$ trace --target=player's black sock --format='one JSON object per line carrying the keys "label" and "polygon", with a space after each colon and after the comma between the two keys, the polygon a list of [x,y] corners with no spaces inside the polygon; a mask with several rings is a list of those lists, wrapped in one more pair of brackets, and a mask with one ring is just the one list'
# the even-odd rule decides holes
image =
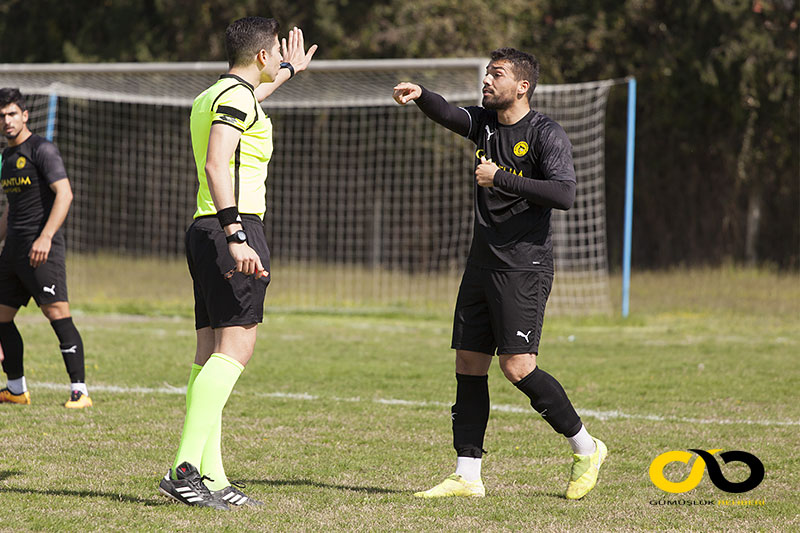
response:
{"label": "player's black sock", "polygon": [[3,371],[7,374],[8,379],[18,379],[24,376],[23,359],[23,340],[14,322],[0,322],[0,345],[2,345],[4,356],[2,364]]}
{"label": "player's black sock", "polygon": [[60,342],[60,347],[67,371],[72,383],[83,383],[85,380],[84,351],[81,337],[78,331],[74,325],[71,317],[64,318],[52,321],[51,324]]}
{"label": "player's black sock", "polygon": [[568,438],[574,436],[582,427],[581,421],[560,383],[550,375],[537,367],[530,373],[514,385],[530,398],[532,407],[552,426],[554,430]]}
{"label": "player's black sock", "polygon": [[454,447],[459,457],[468,457],[481,458],[483,453],[483,442],[490,412],[490,402],[488,388],[488,375],[482,376],[465,375],[456,373],[457,385],[457,394],[456,403],[451,408]]}

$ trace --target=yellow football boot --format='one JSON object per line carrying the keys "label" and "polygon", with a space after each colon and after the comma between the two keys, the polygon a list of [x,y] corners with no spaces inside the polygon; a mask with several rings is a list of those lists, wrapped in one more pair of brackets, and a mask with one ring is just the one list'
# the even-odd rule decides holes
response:
{"label": "yellow football boot", "polygon": [[30,405],[31,404],[30,393],[27,391],[21,394],[13,394],[8,388],[0,389],[0,403],[10,403]]}
{"label": "yellow football boot", "polygon": [[596,449],[594,453],[590,455],[580,455],[574,454],[570,480],[567,487],[566,494],[566,499],[576,500],[582,498],[592,490],[597,482],[599,470],[606,458],[608,453],[606,445],[600,440],[593,438],[596,444]]}
{"label": "yellow football boot", "polygon": [[414,497],[429,498],[452,497],[458,496],[465,497],[485,497],[485,489],[481,480],[473,481],[468,481],[458,474],[452,474],[441,483],[426,491],[414,493]]}
{"label": "yellow football boot", "polygon": [[76,409],[90,407],[93,405],[91,398],[87,395],[84,394],[80,391],[72,390],[70,399],[63,405],[67,408]]}

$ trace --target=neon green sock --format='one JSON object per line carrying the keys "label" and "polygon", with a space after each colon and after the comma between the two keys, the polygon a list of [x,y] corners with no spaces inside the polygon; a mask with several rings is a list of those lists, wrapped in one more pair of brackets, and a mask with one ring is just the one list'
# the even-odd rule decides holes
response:
{"label": "neon green sock", "polygon": [[189,380],[187,385],[186,400],[186,408],[187,413],[190,405],[190,398],[191,392],[194,382],[201,370],[202,370],[203,366],[193,363],[190,373]]}
{"label": "neon green sock", "polygon": [[[224,471],[221,454],[221,415],[220,420],[214,427],[204,447],[201,462],[199,469],[201,475],[206,475],[215,482],[205,482],[209,489],[213,491],[221,490],[230,485]],[[187,413],[190,405],[191,392],[193,384],[197,376],[203,368],[201,365],[193,364],[191,370],[186,395]]]}
{"label": "neon green sock", "polygon": [[222,461],[221,450],[221,429],[222,419],[221,414],[218,420],[213,427],[203,450],[201,462],[200,473],[214,481],[205,480],[206,486],[212,491],[216,491],[221,490],[230,485],[225,473]]}
{"label": "neon green sock", "polygon": [[[190,372],[189,380],[188,380],[185,400],[186,406],[186,412],[188,413],[190,405],[190,401],[193,385],[203,366],[193,363]],[[176,479],[175,474],[175,467],[178,465],[174,465],[170,471],[170,476],[172,479]]]}
{"label": "neon green sock", "polygon": [[219,353],[214,353],[200,371],[192,384],[191,389],[187,402],[188,406],[181,440],[173,466],[173,473],[179,464],[187,462],[197,467],[201,464],[203,451],[215,425],[221,421],[221,413],[236,382],[244,369],[243,365],[226,355]]}
{"label": "neon green sock", "polygon": [[[214,427],[204,447],[199,472],[214,480],[213,484],[210,480],[205,482],[209,489],[213,491],[221,490],[230,485],[225,473],[221,453],[221,415],[220,420]],[[187,412],[189,408],[192,386],[197,376],[203,367],[193,363],[187,388]]]}

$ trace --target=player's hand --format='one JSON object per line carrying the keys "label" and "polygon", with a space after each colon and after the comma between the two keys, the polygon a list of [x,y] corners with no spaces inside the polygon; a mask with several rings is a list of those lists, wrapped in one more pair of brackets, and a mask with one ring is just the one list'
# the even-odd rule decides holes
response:
{"label": "player's hand", "polygon": [[256,252],[246,243],[228,243],[229,253],[236,263],[235,271],[248,275],[264,271],[260,258]]}
{"label": "player's hand", "polygon": [[407,82],[402,82],[393,87],[393,97],[396,102],[401,105],[405,105],[409,102],[418,99],[421,95],[421,86]]}
{"label": "player's hand", "polygon": [[41,234],[34,242],[29,253],[29,262],[32,267],[36,268],[45,263],[48,257],[52,242],[50,237]]}
{"label": "player's hand", "polygon": [[477,166],[475,171],[476,181],[479,186],[486,187],[493,187],[493,180],[495,174],[499,168],[493,161],[489,160],[482,156],[481,159],[481,163]]}
{"label": "player's hand", "polygon": [[296,74],[306,69],[318,47],[316,44],[312,45],[306,53],[304,46],[304,37],[301,29],[295,27],[289,32],[288,41],[286,37],[282,39],[282,53],[283,61],[291,63]]}

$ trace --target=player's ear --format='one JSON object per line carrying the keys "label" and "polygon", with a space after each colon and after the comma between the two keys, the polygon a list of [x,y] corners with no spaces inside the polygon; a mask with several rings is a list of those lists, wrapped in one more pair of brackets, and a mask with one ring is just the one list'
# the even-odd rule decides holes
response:
{"label": "player's ear", "polygon": [[27,109],[23,111],[21,115],[23,123],[28,123],[29,113]]}
{"label": "player's ear", "polygon": [[259,64],[260,69],[263,69],[266,65],[267,64],[268,52],[264,49],[262,49],[257,53],[256,60]]}
{"label": "player's ear", "polygon": [[530,87],[530,82],[527,80],[522,79],[524,80],[519,81],[517,87],[517,96],[520,97],[525,97],[527,94],[528,90]]}

